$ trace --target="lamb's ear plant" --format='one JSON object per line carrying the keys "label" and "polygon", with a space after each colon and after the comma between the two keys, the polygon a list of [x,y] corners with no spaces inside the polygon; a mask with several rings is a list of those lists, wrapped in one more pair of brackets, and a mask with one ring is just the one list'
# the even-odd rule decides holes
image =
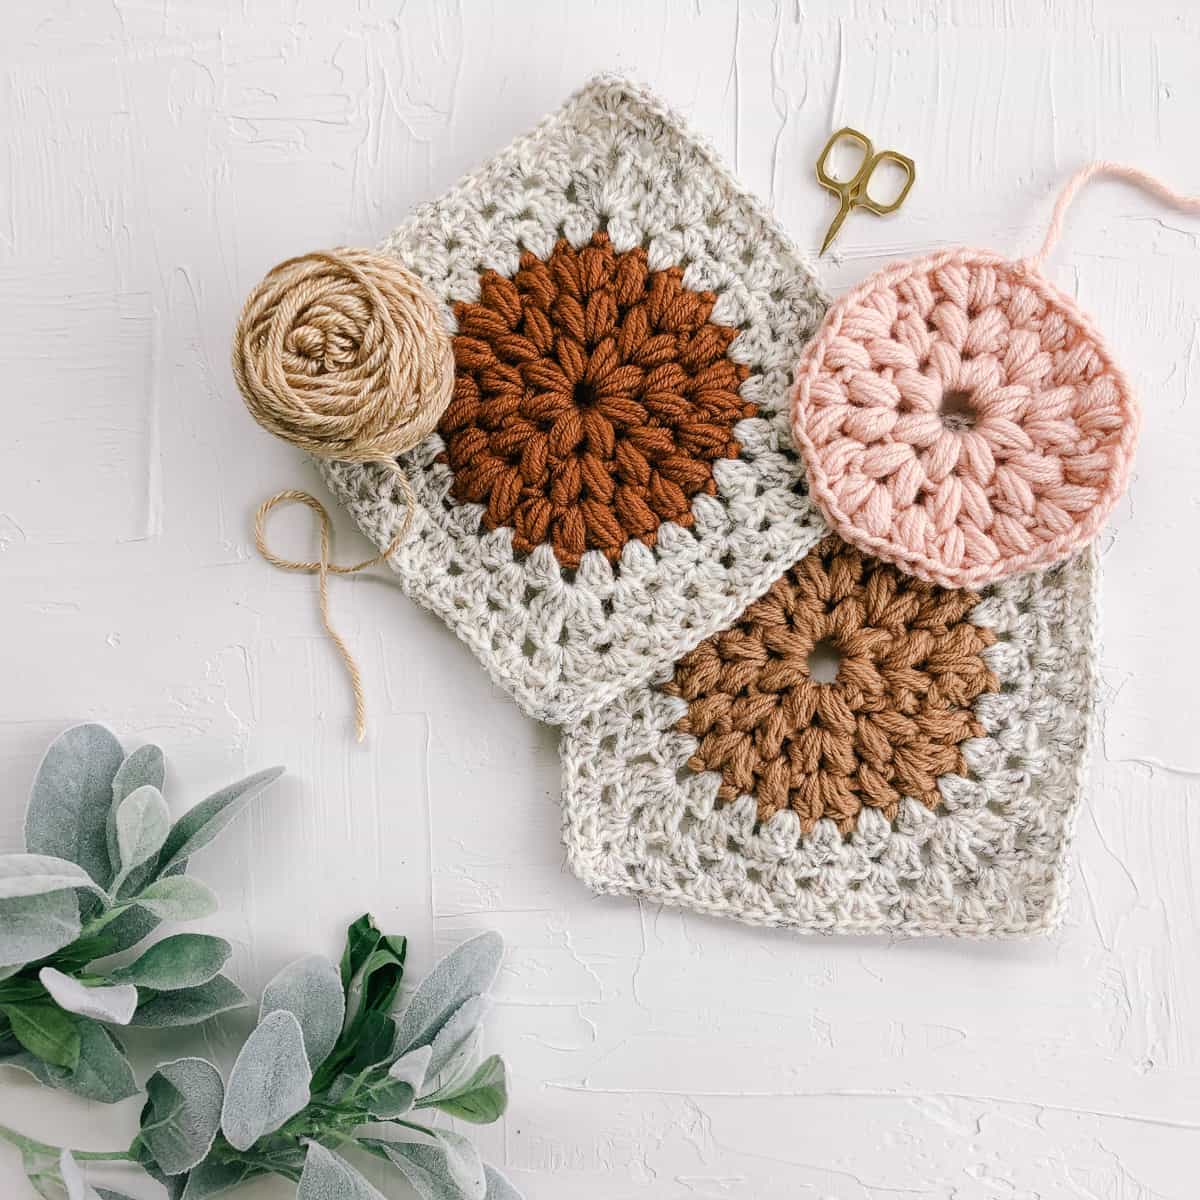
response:
{"label": "lamb's ear plant", "polygon": [[248,1002],[243,992],[220,972],[232,949],[224,939],[196,933],[179,933],[157,940],[126,966],[106,967],[103,961],[133,948],[166,920],[191,921],[211,914],[217,905],[209,888],[185,875],[189,857],[211,841],[247,803],[282,773],[282,767],[259,772],[210,796],[172,823],[162,793],[165,769],[161,749],[147,744],[126,755],[114,735],[96,723],[66,729],[50,746],[34,778],[25,821],[26,853],[0,855],[0,1064],[23,1069],[47,1085],[65,1088],[94,1101],[115,1102],[137,1093],[137,1086],[114,1026],[167,1026],[193,1024]]}
{"label": "lamb's ear plant", "polygon": [[463,943],[435,967],[400,1013],[393,1011],[404,968],[406,939],[382,935],[368,915],[351,924],[340,965],[313,956],[286,966],[264,990],[258,1024],[240,1049],[226,1083],[215,1066],[200,1057],[162,1063],[148,1079],[139,1132],[128,1151],[81,1154],[37,1142],[0,1127],[0,1136],[20,1148],[29,1178],[42,1195],[58,1200],[91,1200],[74,1159],[135,1162],[166,1187],[170,1200],[206,1200],[260,1175],[277,1174],[297,1183],[297,1200],[384,1200],[343,1154],[360,1149],[394,1166],[423,1200],[521,1200],[510,1182],[483,1161],[472,1143],[459,1132],[429,1122],[438,1111],[468,1123],[491,1123],[503,1115],[507,1102],[505,1066],[497,1055],[478,1060],[487,993],[500,967],[502,940],[489,932]]}

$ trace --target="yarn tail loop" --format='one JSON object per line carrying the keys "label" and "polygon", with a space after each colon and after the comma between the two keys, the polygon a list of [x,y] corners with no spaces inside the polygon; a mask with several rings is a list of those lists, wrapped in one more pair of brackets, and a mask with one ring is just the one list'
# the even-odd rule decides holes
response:
{"label": "yarn tail loop", "polygon": [[[274,566],[284,570],[317,574],[319,582],[319,608],[323,626],[345,665],[353,693],[356,740],[361,743],[365,737],[367,727],[365,694],[359,666],[349,647],[334,627],[331,618],[328,585],[329,575],[352,575],[385,561],[405,541],[412,524],[416,500],[411,484],[393,459],[384,459],[380,464],[390,470],[405,503],[405,515],[398,530],[385,548],[377,554],[352,564],[336,564],[331,561],[332,524],[327,510],[319,499],[306,491],[284,488],[260,504],[255,517],[255,545],[262,557]],[[287,503],[300,503],[309,508],[317,517],[319,529],[319,558],[315,560],[299,560],[286,558],[272,551],[266,541],[266,521],[274,508]]]}
{"label": "yarn tail loop", "polygon": [[1171,206],[1185,212],[1200,214],[1200,196],[1191,196],[1175,191],[1156,177],[1140,169],[1111,161],[1097,160],[1085,166],[1069,179],[1058,196],[1044,241],[1038,252],[1026,261],[1035,268],[1040,267],[1056,245],[1062,233],[1066,213],[1078,193],[1090,179],[1098,175],[1104,175],[1123,180],[1141,188]]}

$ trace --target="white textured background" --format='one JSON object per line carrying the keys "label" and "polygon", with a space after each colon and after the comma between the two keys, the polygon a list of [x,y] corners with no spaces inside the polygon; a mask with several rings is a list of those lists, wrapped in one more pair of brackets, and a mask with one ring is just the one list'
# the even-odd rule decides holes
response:
{"label": "white textured background", "polygon": [[[586,894],[561,865],[554,734],[523,719],[454,639],[382,577],[334,583],[336,620],[364,661],[374,729],[365,748],[351,744],[342,669],[319,630],[311,579],[274,572],[253,553],[252,508],[277,486],[318,486],[314,472],[245,416],[226,367],[230,334],[241,298],[276,259],[325,244],[372,244],[406,212],[534,123],[598,68],[628,69],[684,111],[804,245],[818,246],[834,202],[811,181],[812,162],[829,129],[848,122],[917,159],[920,181],[897,218],[850,217],[825,278],[840,290],[888,260],[959,240],[1023,254],[1037,243],[1055,184],[1088,157],[1127,158],[1200,192],[1200,11],[1193,0],[856,0],[852,3],[398,3],[385,0],[47,0],[7,5],[0,62],[0,660],[0,849],[17,849],[27,784],[45,743],[70,721],[104,719],[130,744],[153,738],[168,752],[170,800],[184,807],[237,774],[281,760],[289,777],[194,867],[223,897],[215,929],[237,942],[236,973],[250,989],[300,951],[336,949],[341,926],[364,908],[413,938],[415,971],[467,932],[496,927],[510,946],[489,1042],[508,1056],[514,1078],[511,1115],[479,1140],[532,1200],[750,1197],[756,1200],[1192,1200],[1200,1189],[1200,715],[1197,710],[1200,498],[1200,225],[1118,185],[1098,185],[1081,201],[1050,272],[1097,316],[1144,398],[1147,417],[1137,476],[1105,539],[1104,722],[1077,845],[1070,923],[1053,940],[1012,945],[801,939]],[[139,1102],[93,1109],[3,1073],[0,1120],[93,1149],[126,1142]],[[194,1044],[227,1056],[246,1023],[230,1019],[207,1028]],[[278,545],[301,554],[312,534],[289,514],[273,527]],[[0,1150],[0,1196],[27,1195],[13,1154]],[[366,548],[339,517],[342,559]],[[278,1182],[245,1189],[247,1199],[288,1195]]]}

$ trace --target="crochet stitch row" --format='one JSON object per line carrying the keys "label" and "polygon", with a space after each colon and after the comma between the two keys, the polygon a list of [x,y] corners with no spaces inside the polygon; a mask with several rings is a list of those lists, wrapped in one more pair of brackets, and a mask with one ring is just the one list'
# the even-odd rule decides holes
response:
{"label": "crochet stitch row", "polygon": [[[803,470],[789,432],[789,400],[800,350],[819,324],[826,305],[810,268],[772,219],[678,118],[649,93],[622,80],[601,78],[443,197],[420,208],[382,247],[420,278],[439,301],[458,345],[459,404],[446,425],[398,460],[417,493],[410,538],[388,559],[405,593],[441,616],[528,714],[556,725],[571,723],[649,677],[732,620],[827,531],[803,484]],[[404,496],[379,466],[320,463],[324,476],[365,533],[382,549],[405,517]],[[589,368],[614,387],[577,393],[573,378]],[[617,289],[605,285],[607,245],[623,269]],[[646,364],[611,361],[610,336],[617,354],[646,355]],[[508,360],[537,352],[542,363]]]}
{"label": "crochet stitch row", "polygon": [[754,924],[783,926],[809,932],[934,934],[991,937],[1046,932],[1060,924],[1068,891],[1067,854],[1082,792],[1095,687],[1096,555],[1091,547],[1059,567],[1006,579],[987,589],[966,619],[996,638],[980,655],[999,687],[979,695],[972,707],[981,733],[961,743],[963,770],[938,777],[936,810],[905,796],[891,821],[881,808],[864,805],[850,834],[842,834],[835,819],[823,816],[806,834],[802,815],[788,806],[762,821],[753,794],[722,802],[723,772],[692,769],[701,741],[680,728],[689,715],[688,703],[665,687],[671,674],[634,690],[563,733],[560,749],[563,771],[563,834],[572,871],[597,892],[640,896]]}
{"label": "crochet stitch row", "polygon": [[832,526],[843,538],[925,579],[950,587],[969,587],[1060,561],[1093,538],[1126,486],[1140,419],[1126,379],[1085,314],[1035,269],[984,251],[958,248],[893,266],[875,274],[836,305],[801,360],[794,402],[794,432],[808,464],[810,486]]}

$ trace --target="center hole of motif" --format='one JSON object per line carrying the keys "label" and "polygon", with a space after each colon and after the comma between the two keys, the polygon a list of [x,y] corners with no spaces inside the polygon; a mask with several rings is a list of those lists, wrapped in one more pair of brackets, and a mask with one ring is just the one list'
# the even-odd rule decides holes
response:
{"label": "center hole of motif", "polygon": [[831,639],[823,638],[814,645],[807,658],[807,668],[810,679],[815,683],[828,684],[836,682],[843,656]]}
{"label": "center hole of motif", "polygon": [[577,408],[583,409],[594,405],[597,400],[597,394],[593,385],[585,380],[581,380],[574,385],[573,392],[573,401]]}
{"label": "center hole of motif", "polygon": [[939,407],[939,414],[945,427],[953,431],[962,432],[972,429],[976,423],[977,417],[970,392],[962,389],[950,389],[944,392]]}

